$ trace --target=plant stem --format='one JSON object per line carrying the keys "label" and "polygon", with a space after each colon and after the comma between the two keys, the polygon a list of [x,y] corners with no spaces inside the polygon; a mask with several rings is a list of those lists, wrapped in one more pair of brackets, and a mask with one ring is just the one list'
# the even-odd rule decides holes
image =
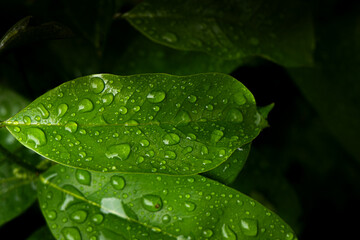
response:
{"label": "plant stem", "polygon": [[36,174],[40,173],[39,172],[35,167],[22,161],[19,157],[9,151],[1,145],[0,146],[0,152],[4,154],[7,159],[9,159],[9,161],[13,161],[13,162],[30,171]]}

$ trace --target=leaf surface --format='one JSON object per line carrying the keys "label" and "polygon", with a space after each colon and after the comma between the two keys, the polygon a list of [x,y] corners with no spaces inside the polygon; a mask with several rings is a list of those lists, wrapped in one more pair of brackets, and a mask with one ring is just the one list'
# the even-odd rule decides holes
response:
{"label": "leaf surface", "polygon": [[263,57],[285,66],[291,66],[312,65],[312,53],[314,46],[314,39],[309,10],[299,1],[279,1],[271,2],[262,0],[248,1],[227,0],[223,1],[204,0],[200,1],[184,0],[167,1],[163,0],[157,0],[143,2],[127,13],[122,16],[138,30],[154,41],[176,49],[200,51],[227,59],[236,59],[254,55]]}
{"label": "leaf surface", "polygon": [[254,96],[239,82],[230,76],[224,74],[211,73],[179,77],[165,74],[150,74],[127,76],[104,74],[82,77],[66,83],[50,91],[37,99],[21,112],[5,122],[9,131],[23,144],[50,159],[59,163],[76,167],[98,171],[127,172],[144,172],[174,174],[194,174],[212,169],[224,162],[236,149],[252,141],[259,133],[265,123],[262,117],[257,111]]}
{"label": "leaf surface", "polygon": [[48,227],[49,226],[43,226],[34,232],[27,240],[55,240],[55,239],[52,234]]}
{"label": "leaf surface", "polygon": [[295,239],[294,231],[276,215],[252,199],[238,192],[219,183],[198,175],[192,176],[168,176],[155,174],[147,175],[91,172],[58,165],[52,168],[42,176],[38,186],[40,205],[47,222],[52,232],[57,239],[69,238],[74,239],[89,239],[93,238],[116,239],[240,239]]}

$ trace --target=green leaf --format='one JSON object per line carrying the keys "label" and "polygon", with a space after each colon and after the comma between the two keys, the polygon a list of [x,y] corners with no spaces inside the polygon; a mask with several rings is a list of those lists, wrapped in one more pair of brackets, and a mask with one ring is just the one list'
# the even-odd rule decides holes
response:
{"label": "green leaf", "polygon": [[204,173],[203,175],[207,177],[218,181],[222,183],[227,185],[233,182],[236,178],[241,170],[242,170],[250,151],[251,143],[249,143],[240,148],[239,148],[224,162],[220,165],[214,169]]}
{"label": "green leaf", "polygon": [[[340,15],[335,18],[331,16],[331,20],[318,24],[317,32],[318,44],[315,55],[316,66],[313,68],[292,68],[288,69],[295,82],[299,87],[303,94],[316,110],[334,136],[338,138],[340,144],[360,162],[360,153],[358,132],[360,132],[360,112],[359,103],[360,84],[359,80],[360,76],[358,68],[360,61],[360,18],[358,14],[360,7],[352,9],[352,14]],[[329,31],[333,32],[333,37],[329,38]]]}
{"label": "green leaf", "polygon": [[27,240],[55,240],[51,232],[47,226],[43,226],[34,232]]}
{"label": "green leaf", "polygon": [[127,76],[119,76],[107,74],[101,74],[82,77],[64,84],[50,91],[37,99],[21,112],[5,122],[9,131],[24,145],[42,155],[61,164],[98,171],[125,172],[144,172],[174,174],[194,174],[212,169],[224,162],[236,149],[252,141],[259,133],[263,125],[263,119],[257,111],[254,98],[248,89],[235,79],[225,74],[212,73],[186,76],[175,76],[164,74],[150,74]]}
{"label": "green leaf", "polygon": [[294,1],[280,1],[272,2],[260,0],[252,1],[244,1],[230,0],[222,1],[204,0],[200,1],[180,0],[167,1],[163,0],[154,0],[143,2],[122,16],[132,25],[150,39],[161,44],[177,49],[199,51],[204,52],[227,59],[237,59],[252,56],[260,56],[285,66],[312,65],[312,53],[314,46],[314,39],[312,25],[309,11],[302,2]]}
{"label": "green leaf", "polygon": [[[57,239],[67,238],[76,239],[89,239],[93,237],[111,239],[206,239],[210,238],[215,239],[296,239],[291,228],[276,215],[252,199],[238,192],[219,183],[198,175],[192,176],[170,176],[154,174],[149,175],[90,172],[57,165],[44,174],[39,182],[39,198],[41,209],[52,232]],[[88,179],[85,184],[84,179]]]}

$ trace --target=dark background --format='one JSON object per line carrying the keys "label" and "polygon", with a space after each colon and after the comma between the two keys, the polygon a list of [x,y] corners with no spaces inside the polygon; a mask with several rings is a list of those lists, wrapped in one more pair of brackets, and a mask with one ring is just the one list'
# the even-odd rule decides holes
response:
{"label": "dark background", "polygon": [[[316,78],[308,77],[306,69],[286,69],[268,61],[256,58],[244,65],[236,68],[231,74],[249,88],[255,96],[260,107],[275,102],[275,107],[269,116],[270,127],[264,130],[254,142],[247,163],[235,182],[231,186],[253,197],[278,214],[297,231],[299,239],[356,239],[358,235],[360,188],[360,160],[355,150],[349,151],[349,146],[360,144],[360,139],[338,136],[349,124],[340,117],[338,121],[341,130],[336,131],[332,115],[328,116],[318,108],[350,94],[355,98],[351,101],[340,101],[339,106],[334,106],[334,111],[352,106],[359,109],[360,92],[356,92],[360,80],[357,66],[359,66],[360,32],[359,4],[334,0],[332,1],[308,1],[313,8],[315,30],[318,44],[314,53],[316,61],[322,66],[330,65],[329,70],[325,69],[325,84]],[[18,21],[27,16],[34,16],[30,21],[31,31],[0,53],[0,84],[10,87],[31,100],[64,82],[88,74],[105,72],[123,75],[141,72],[162,72],[177,73],[168,69],[167,58],[158,58],[148,65],[135,66],[131,64],[132,59],[124,59],[128,45],[140,38],[145,42],[150,40],[145,39],[124,20],[112,18],[118,13],[123,13],[131,9],[138,1],[114,1],[109,5],[99,3],[107,1],[90,1],[0,0],[0,35],[5,34],[8,29]],[[0,228],[0,239],[24,239],[45,222],[36,203],[22,215]],[[319,99],[324,102],[318,105],[317,93],[309,94],[309,89],[318,86],[326,88],[327,80],[329,84],[345,81],[334,95],[331,91]],[[296,78],[299,70],[310,83],[310,87],[304,87],[303,82]],[[145,44],[140,54],[145,60],[150,46]],[[360,123],[359,113],[354,112],[351,120]],[[165,50],[171,52],[172,56],[177,54],[177,50]],[[56,24],[42,25],[54,21],[58,22]],[[332,75],[340,76],[333,81]],[[332,57],[323,57],[324,52]],[[348,28],[354,30],[343,33]],[[360,134],[355,127],[355,135]],[[194,66],[202,63],[192,62]],[[354,34],[349,36],[344,33]]]}

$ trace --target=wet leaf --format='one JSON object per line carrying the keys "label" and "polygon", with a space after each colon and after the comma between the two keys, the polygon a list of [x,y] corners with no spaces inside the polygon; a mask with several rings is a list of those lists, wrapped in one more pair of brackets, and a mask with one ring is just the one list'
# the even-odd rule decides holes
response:
{"label": "wet leaf", "polygon": [[300,1],[282,1],[270,2],[261,0],[251,1],[237,1],[233,0],[219,1],[205,0],[199,1],[185,0],[168,1],[162,0],[144,1],[123,16],[127,21],[151,40],[176,49],[199,51],[204,52],[227,59],[237,59],[255,55],[263,57],[285,66],[299,66],[312,64],[312,53],[314,46],[314,39],[312,25],[309,10]]}
{"label": "wet leaf", "polygon": [[48,227],[49,226],[43,226],[34,232],[27,240],[55,240],[55,239],[52,234]]}
{"label": "wet leaf", "polygon": [[251,144],[247,144],[242,147],[237,149],[227,160],[220,165],[214,169],[204,173],[203,175],[207,177],[218,181],[222,183],[227,185],[233,182],[236,178],[242,169],[246,161],[250,151]]}
{"label": "wet leaf", "polygon": [[56,238],[67,237],[74,239],[108,238],[113,239],[256,239],[296,239],[293,230],[276,215],[252,199],[238,192],[219,183],[198,175],[192,176],[169,176],[153,174],[149,175],[88,172],[91,180],[89,186],[78,182],[78,170],[58,165],[52,168],[42,176],[39,186],[39,197],[41,209],[52,232]]}
{"label": "wet leaf", "polygon": [[[127,76],[123,77],[109,74],[101,74],[82,77],[66,83],[50,91],[37,99],[21,112],[5,122],[9,131],[24,145],[42,155],[61,164],[98,171],[125,172],[144,172],[174,174],[192,174],[207,171],[221,164],[238,148],[252,141],[265,125],[265,121],[257,111],[254,98],[250,92],[240,82],[228,75],[212,73],[179,77],[165,74],[150,74]],[[25,122],[26,118],[30,118],[31,124]]]}

